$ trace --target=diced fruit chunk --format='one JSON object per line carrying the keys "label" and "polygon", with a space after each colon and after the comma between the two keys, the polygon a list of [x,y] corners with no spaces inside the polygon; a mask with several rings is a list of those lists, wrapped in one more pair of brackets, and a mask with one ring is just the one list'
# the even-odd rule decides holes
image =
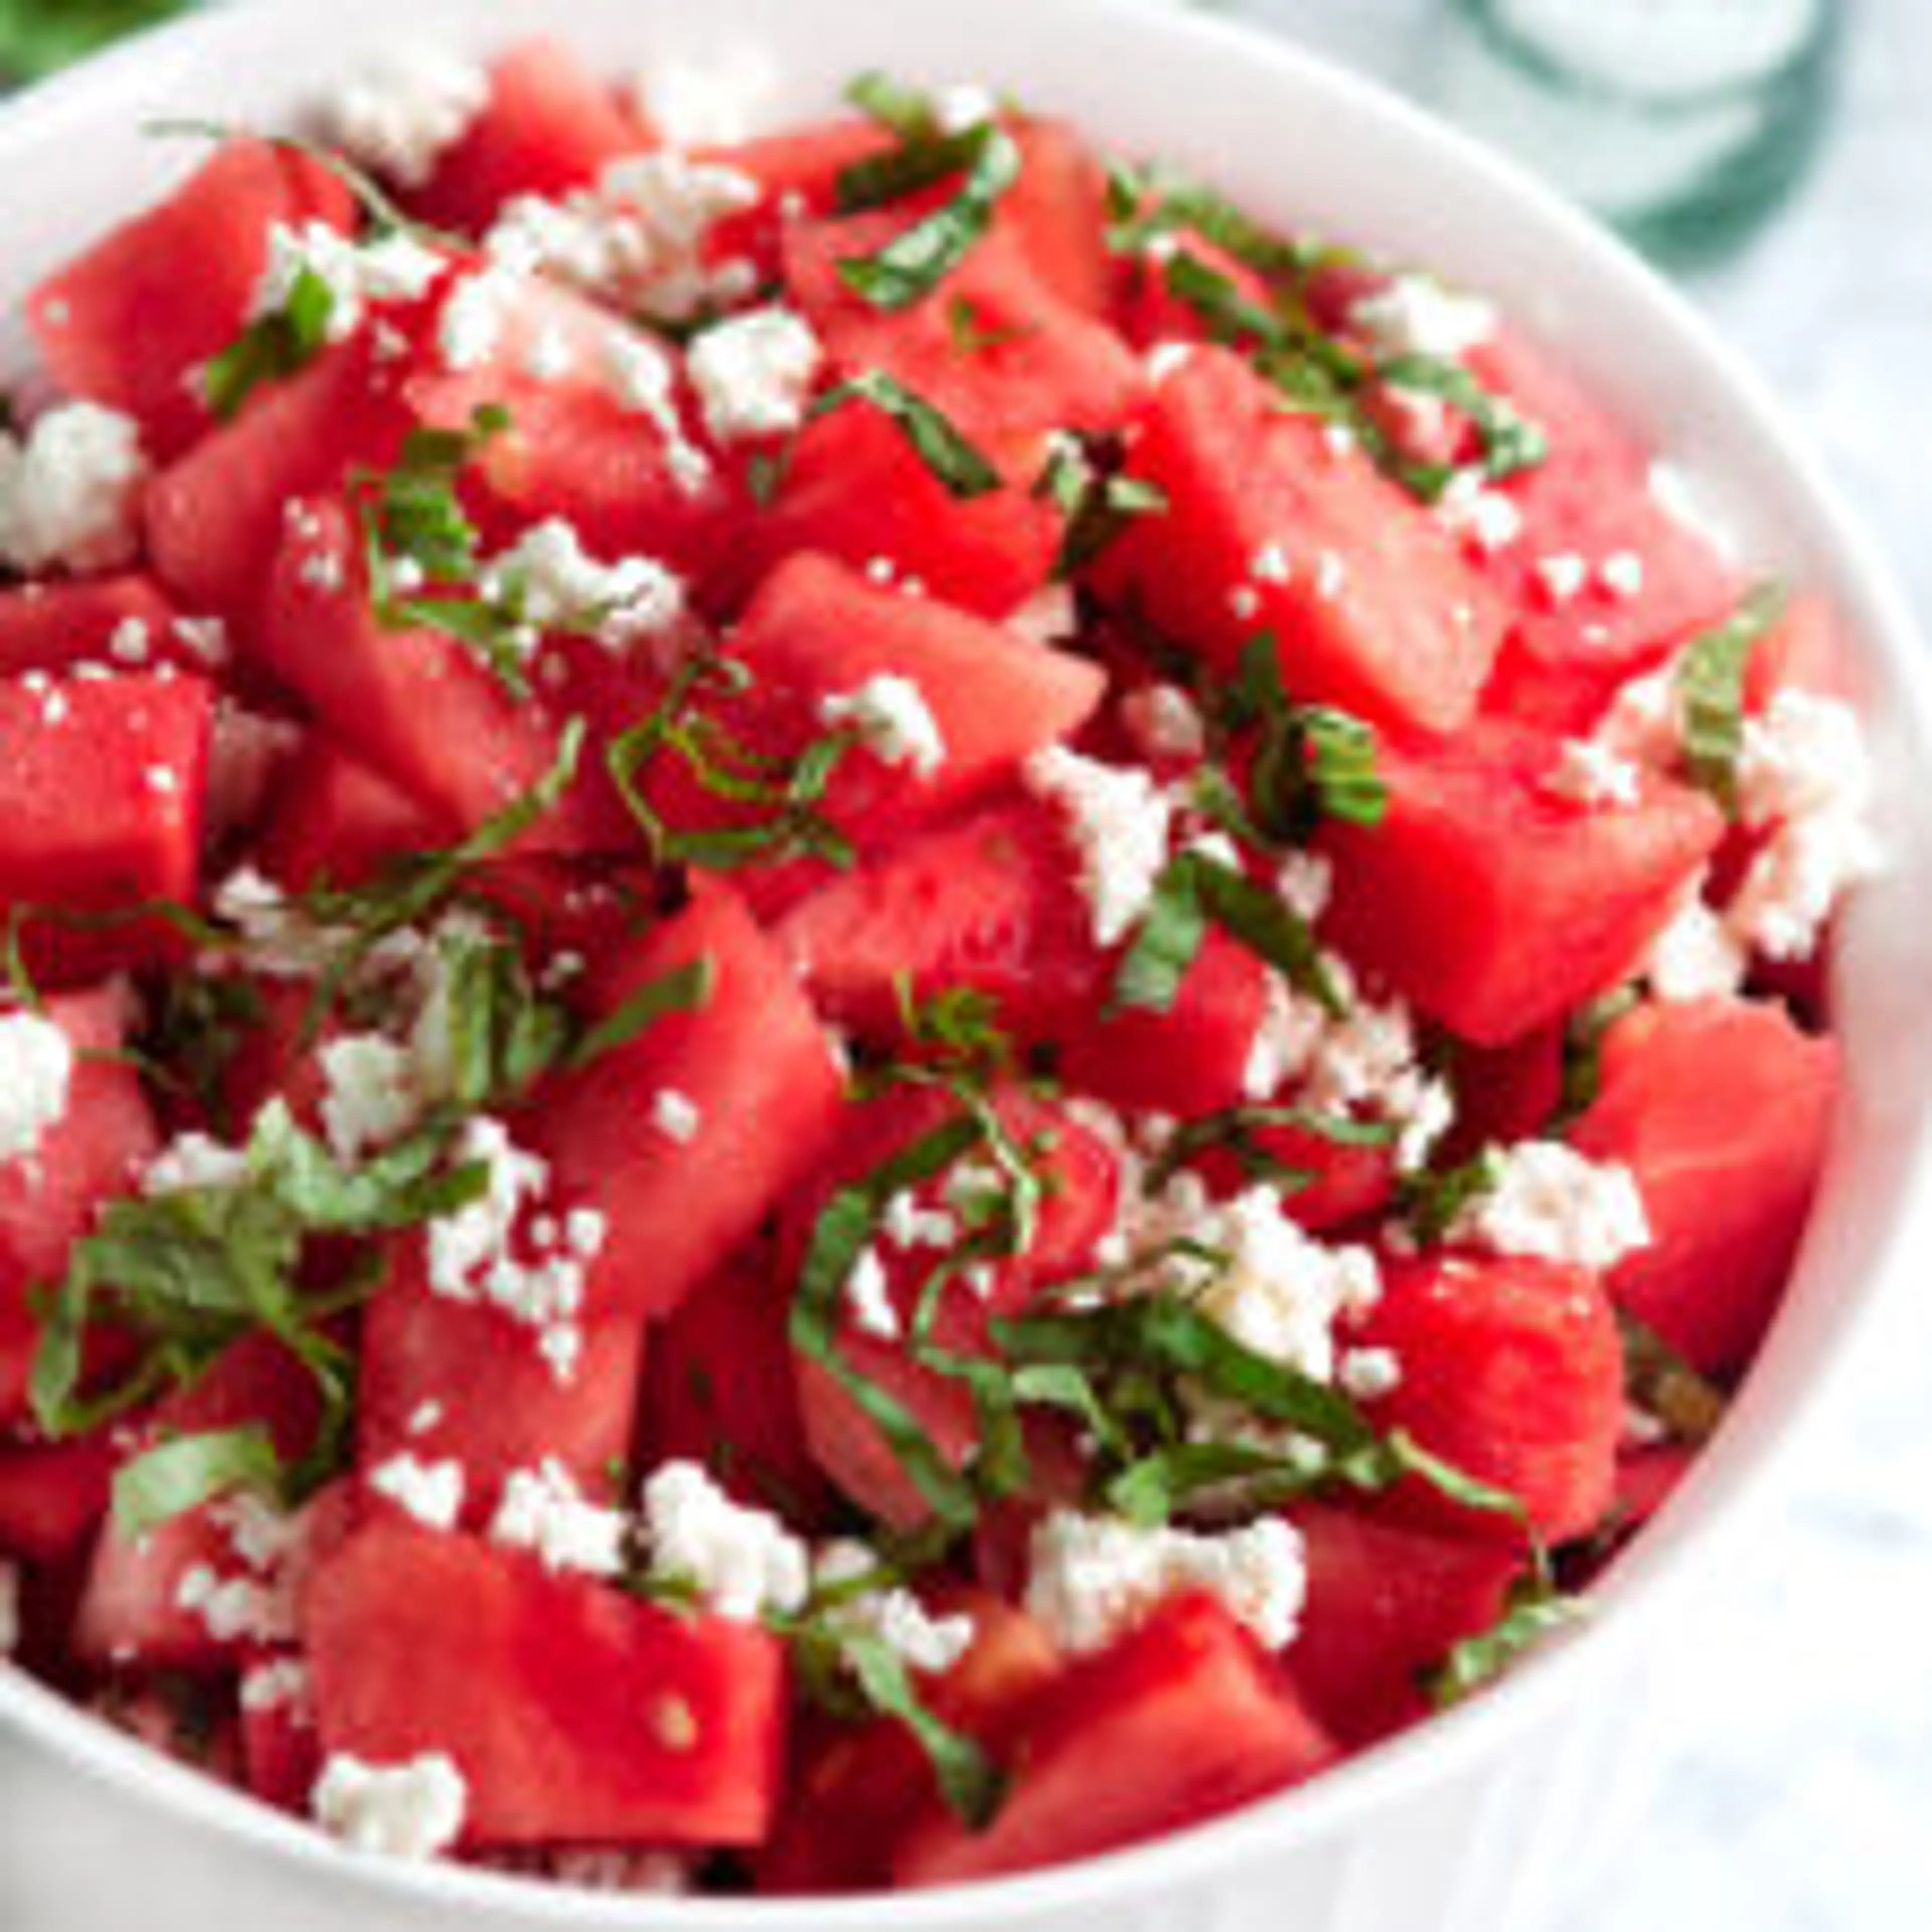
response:
{"label": "diced fruit chunk", "polygon": [[548,1574],[534,1560],[466,1538],[385,1521],[370,1524],[317,1570],[307,1594],[304,1628],[325,1750],[390,1765],[438,1751],[454,1760],[468,1789],[464,1838],[472,1846],[578,1844],[754,1845],[767,1833],[777,1798],[784,1729],[784,1652],[760,1627],[674,1613],[592,1581]]}

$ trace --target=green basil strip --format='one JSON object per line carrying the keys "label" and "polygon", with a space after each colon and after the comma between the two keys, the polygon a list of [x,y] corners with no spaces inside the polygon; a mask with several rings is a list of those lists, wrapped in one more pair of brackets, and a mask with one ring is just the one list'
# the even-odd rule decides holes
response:
{"label": "green basil strip", "polygon": [[265,1427],[254,1424],[232,1430],[186,1436],[161,1444],[122,1465],[114,1478],[112,1504],[116,1529],[122,1538],[132,1540],[219,1496],[244,1488],[272,1496],[280,1493],[284,1474],[280,1455]]}
{"label": "green basil strip", "polygon": [[1738,766],[1743,746],[1745,681],[1754,650],[1784,621],[1789,607],[1790,593],[1784,585],[1770,582],[1753,590],[1726,622],[1693,638],[1678,658],[1677,676],[1682,707],[1684,763],[1690,780],[1714,798],[1733,819],[1738,812]]}
{"label": "green basil strip", "polygon": [[988,459],[935,407],[884,371],[866,370],[824,394],[814,404],[812,413],[815,418],[852,401],[862,401],[879,410],[895,425],[927,470],[952,496],[967,501],[994,492],[1003,487],[1000,475]]}

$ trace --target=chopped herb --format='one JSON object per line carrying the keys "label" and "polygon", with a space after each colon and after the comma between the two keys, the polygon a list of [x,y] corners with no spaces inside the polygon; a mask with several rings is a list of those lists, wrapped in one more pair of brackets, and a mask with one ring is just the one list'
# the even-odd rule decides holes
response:
{"label": "chopped herb", "polygon": [[1218,192],[1164,166],[1146,169],[1118,163],[1110,172],[1108,248],[1118,254],[1138,256],[1160,238],[1190,230],[1265,278],[1304,278],[1316,268],[1350,260],[1342,251],[1315,242],[1286,238],[1260,224]]}
{"label": "chopped herb", "polygon": [[703,1010],[714,995],[717,977],[716,962],[708,954],[664,973],[634,990],[609,1015],[586,1033],[572,1051],[568,1064],[579,1068],[624,1046],[662,1018]]}
{"label": "chopped herb", "polygon": [[[1491,482],[1498,482],[1540,466],[1548,459],[1549,446],[1546,434],[1506,401],[1486,390],[1468,368],[1452,360],[1412,354],[1396,357],[1378,365],[1378,380],[1390,388],[1438,398],[1462,412],[1474,429],[1483,448],[1482,470]],[[1424,494],[1439,494],[1439,488]]]}
{"label": "chopped herb", "polygon": [[978,356],[1031,338],[1040,332],[1036,325],[988,326],[980,319],[970,298],[957,294],[947,302],[946,313],[949,334],[953,347],[962,356]]}
{"label": "chopped herb", "polygon": [[1726,622],[1693,638],[1678,661],[1677,680],[1682,701],[1685,770],[1690,781],[1718,801],[1732,818],[1738,812],[1738,766],[1743,746],[1745,680],[1753,651],[1783,620],[1789,605],[1789,593],[1781,584],[1766,584],[1752,591]]}
{"label": "chopped herb", "polygon": [[998,202],[1018,178],[1022,164],[1019,146],[1004,129],[989,122],[968,130],[962,142],[968,158],[964,183],[953,199],[913,224],[872,256],[848,259],[838,263],[839,277],[848,287],[874,308],[891,312],[908,308],[926,296],[953,270],[990,226]]}
{"label": "chopped herb", "polygon": [[311,268],[304,266],[294,278],[284,306],[254,319],[235,340],[209,361],[203,374],[203,392],[210,411],[220,421],[230,420],[258,387],[284,380],[308,365],[326,346],[336,299],[328,284]]}
{"label": "chopped herb", "polygon": [[228,1108],[227,1076],[238,1053],[264,1017],[263,1000],[257,986],[244,977],[191,969],[168,974],[146,990],[144,1022],[134,1042],[141,1065],[157,1070],[164,1083],[188,1094],[206,1118],[219,1130],[226,1128]]}
{"label": "chopped herb", "polygon": [[1549,1138],[1560,1138],[1594,1104],[1600,1090],[1603,1044],[1612,1028],[1640,1002],[1637,988],[1630,985],[1618,989],[1576,1011],[1566,1025],[1562,1052],[1562,1082],[1559,1106],[1544,1131]]}
{"label": "chopped herb", "polygon": [[1423,1248],[1439,1245],[1461,1215],[1495,1189],[1499,1173],[1494,1150],[1485,1148],[1464,1162],[1445,1169],[1427,1169],[1403,1177],[1400,1189],[1400,1205],[1413,1239]]}
{"label": "chopped herb", "polygon": [[238,1428],[184,1436],[162,1443],[126,1462],[116,1473],[112,1504],[116,1530],[123,1540],[136,1540],[170,1520],[222,1495],[245,1489],[278,1498],[283,1491],[285,1471],[274,1442],[261,1424],[251,1424]]}
{"label": "chopped herb", "polygon": [[[607,770],[656,862],[728,872],[750,865],[808,856],[844,868],[854,861],[851,844],[820,809],[832,777],[860,738],[849,727],[828,732],[789,760],[767,756],[736,738],[721,712],[752,686],[749,668],[729,658],[692,657],[681,669],[655,710],[613,739],[606,749]],[[661,758],[677,760],[704,794],[744,815],[725,824],[681,829],[668,823],[652,802],[644,776]]]}
{"label": "chopped herb", "polygon": [[1309,926],[1275,894],[1217,859],[1197,851],[1184,852],[1172,860],[1157,880],[1147,913],[1120,964],[1113,987],[1114,1009],[1170,1012],[1212,925],[1280,972],[1298,990],[1338,1016],[1346,1008]]}
{"label": "chopped herb", "polygon": [[986,457],[940,411],[892,376],[877,370],[866,371],[824,394],[814,405],[811,413],[815,418],[854,400],[869,404],[892,422],[927,469],[950,494],[966,501],[995,491],[1001,487],[1000,475]]}
{"label": "chopped herb", "polygon": [[1695,1369],[1654,1331],[1628,1312],[1619,1310],[1618,1318],[1624,1354],[1626,1394],[1632,1405],[1663,1424],[1676,1441],[1694,1447],[1703,1445],[1715,1434],[1726,1414],[1729,1400],[1723,1391]]}
{"label": "chopped herb", "polygon": [[1358,1120],[1298,1106],[1255,1105],[1234,1107],[1189,1119],[1174,1129],[1148,1168],[1144,1184],[1149,1194],[1159,1194],[1172,1177],[1204,1153],[1224,1150],[1235,1160],[1244,1178],[1292,1190],[1310,1184],[1316,1176],[1286,1163],[1269,1150],[1260,1136],[1271,1132],[1298,1132],[1343,1148],[1378,1148],[1394,1144],[1400,1131],[1393,1122]]}
{"label": "chopped herb", "polygon": [[946,134],[934,127],[903,139],[898,147],[850,164],[841,170],[836,187],[839,212],[850,214],[889,204],[970,169],[979,154],[986,130],[982,126]]}
{"label": "chopped herb", "polygon": [[395,465],[386,473],[352,472],[352,489],[362,534],[372,603],[379,623],[388,630],[428,628],[454,638],[473,651],[513,696],[530,694],[525,662],[535,640],[518,586],[506,584],[495,596],[480,595],[479,533],[464,506],[458,488],[462,473],[490,443],[511,428],[509,413],[499,404],[479,406],[466,430],[416,429],[406,438]]}
{"label": "chopped herb", "polygon": [[1243,294],[1229,276],[1185,250],[1174,254],[1165,264],[1162,280],[1168,292],[1192,310],[1211,340],[1229,346],[1250,342],[1278,349],[1287,346],[1290,333],[1276,313]]}
{"label": "chopped herb", "polygon": [[[946,1724],[920,1696],[902,1658],[886,1642],[868,1632],[822,1613],[816,1617],[779,1620],[775,1628],[789,1640],[801,1682],[813,1699],[836,1715],[862,1714],[896,1719],[903,1724],[928,1760],[945,1802],[970,1828],[983,1830],[996,1814],[1005,1788],[1003,1774],[975,1740]],[[860,1712],[850,1712],[851,1694],[856,1693]],[[855,1590],[869,1586],[872,1579],[856,1581]]]}
{"label": "chopped herb", "polygon": [[1034,497],[1051,502],[1064,518],[1064,532],[1052,572],[1055,581],[1066,581],[1090,566],[1136,518],[1165,513],[1170,506],[1165,491],[1152,481],[1121,473],[1118,467],[1118,451],[1101,448],[1089,440],[1067,435],[1058,439],[1033,489]]}
{"label": "chopped herb", "polygon": [[931,94],[926,91],[900,81],[881,70],[870,69],[848,84],[844,94],[848,104],[895,134],[904,143],[930,138],[939,131],[938,111]]}
{"label": "chopped herb", "polygon": [[1586,1613],[1580,1600],[1564,1594],[1539,1573],[1524,1578],[1512,1589],[1502,1618],[1490,1629],[1457,1643],[1442,1665],[1429,1677],[1424,1686],[1432,1702],[1439,1709],[1457,1704],[1500,1678],[1520,1659],[1552,1635],[1575,1624]]}

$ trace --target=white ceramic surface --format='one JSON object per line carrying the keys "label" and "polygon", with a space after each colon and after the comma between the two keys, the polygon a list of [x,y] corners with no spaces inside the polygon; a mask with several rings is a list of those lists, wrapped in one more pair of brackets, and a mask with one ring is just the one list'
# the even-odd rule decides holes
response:
{"label": "white ceramic surface", "polygon": [[[825,105],[851,72],[878,64],[929,80],[975,78],[1010,87],[1136,150],[1173,155],[1283,222],[1306,220],[1436,264],[1532,318],[1673,453],[1718,485],[1756,553],[1835,597],[1860,638],[1895,863],[1852,921],[1839,980],[1852,1080],[1832,1172],[1788,1310],[1726,1433],[1688,1491],[1604,1592],[1596,1627],[1474,1706],[1323,1782],[1209,1829],[1119,1858],[972,1893],[822,1906],[604,1900],[444,1870],[404,1870],[358,1860],[93,1726],[16,1676],[0,1679],[0,1927],[16,1932],[130,1927],[272,1928],[592,1926],[952,1928],[1073,1925],[1097,1912],[1126,1932],[1187,1925],[1222,1932],[1504,1932],[1539,1924],[1588,1876],[1588,1858],[1649,1766],[1647,1700],[1678,1630],[1672,1600],[1713,1569],[1802,1448],[1802,1420],[1922,1225],[1932,1034],[1916,1023],[1932,954],[1921,910],[1932,890],[1932,752],[1920,656],[1896,596],[1760,395],[1676,300],[1563,208],[1410,110],[1284,48],[1122,0],[984,0],[944,10],[848,0],[448,0],[406,10],[410,34],[480,45],[550,25],[604,64],[731,62],[772,79],[761,112],[774,119]],[[286,120],[399,25],[394,0],[288,1],[197,22],[134,46],[0,115],[0,304],[102,225],[159,191],[192,158],[142,137],[144,119],[178,113]]]}

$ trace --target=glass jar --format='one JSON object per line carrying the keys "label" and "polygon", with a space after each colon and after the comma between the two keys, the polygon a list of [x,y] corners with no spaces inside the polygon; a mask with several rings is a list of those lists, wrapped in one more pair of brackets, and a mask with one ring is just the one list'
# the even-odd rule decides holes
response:
{"label": "glass jar", "polygon": [[1544,175],[1653,254],[1680,267],[1708,262],[1733,250],[1786,199],[1813,160],[1829,113],[1847,9],[1846,0],[1449,0],[1436,74],[1441,105],[1454,117]]}

